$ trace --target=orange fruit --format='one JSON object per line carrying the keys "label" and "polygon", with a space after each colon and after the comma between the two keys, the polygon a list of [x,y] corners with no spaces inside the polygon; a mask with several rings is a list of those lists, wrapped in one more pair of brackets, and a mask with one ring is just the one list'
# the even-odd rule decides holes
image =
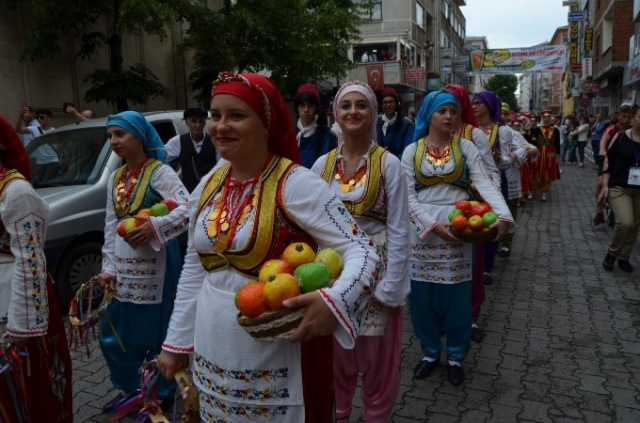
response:
{"label": "orange fruit", "polygon": [[252,318],[257,317],[269,309],[263,300],[264,284],[256,282],[249,282],[241,287],[236,294],[235,300],[236,306],[241,313],[247,317]]}
{"label": "orange fruit", "polygon": [[467,218],[463,215],[459,215],[454,217],[451,221],[451,225],[455,230],[459,231],[463,231],[467,228],[468,222]]}
{"label": "orange fruit", "polygon": [[264,284],[263,299],[264,301],[271,310],[279,310],[283,308],[283,301],[301,294],[301,289],[297,280],[293,275],[286,273],[279,273],[270,281]]}
{"label": "orange fruit", "polygon": [[316,254],[312,247],[306,243],[302,242],[295,242],[286,247],[281,258],[290,264],[295,268],[300,265],[312,262],[315,260]]}

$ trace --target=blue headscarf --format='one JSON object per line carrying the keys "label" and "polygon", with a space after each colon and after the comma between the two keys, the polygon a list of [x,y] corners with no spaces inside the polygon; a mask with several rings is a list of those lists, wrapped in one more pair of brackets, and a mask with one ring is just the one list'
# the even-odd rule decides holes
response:
{"label": "blue headscarf", "polygon": [[163,143],[155,129],[145,118],[141,113],[134,111],[126,111],[115,115],[110,115],[107,120],[106,128],[113,126],[121,127],[133,135],[142,142],[143,148],[145,153],[148,157],[156,159],[166,164],[167,153]]}
{"label": "blue headscarf", "polygon": [[502,107],[500,98],[494,93],[490,91],[484,91],[475,94],[473,98],[479,100],[487,106],[488,110],[492,120],[500,125],[505,125],[502,119],[501,110]]}
{"label": "blue headscarf", "polygon": [[438,91],[433,91],[426,96],[421,106],[416,119],[414,136],[413,138],[414,142],[428,135],[429,131],[429,125],[431,117],[437,109],[446,104],[452,104],[458,107],[458,102],[454,94],[446,90],[440,90]]}

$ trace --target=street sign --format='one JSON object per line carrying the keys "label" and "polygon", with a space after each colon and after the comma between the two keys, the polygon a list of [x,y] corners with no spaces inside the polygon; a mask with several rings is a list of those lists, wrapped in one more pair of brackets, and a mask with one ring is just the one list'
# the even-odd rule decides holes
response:
{"label": "street sign", "polygon": [[452,60],[450,59],[442,59],[442,61],[441,61],[443,66],[451,66],[452,64]]}
{"label": "street sign", "polygon": [[583,12],[572,12],[568,13],[568,22],[578,22],[583,20]]}
{"label": "street sign", "polygon": [[569,6],[578,5],[579,3],[579,1],[577,0],[563,0],[562,5],[562,6],[566,7]]}
{"label": "street sign", "polygon": [[422,81],[425,79],[424,68],[422,67],[409,67],[405,69],[405,81],[408,82]]}
{"label": "street sign", "polygon": [[589,107],[590,103],[590,98],[585,96],[581,98],[580,97],[579,103],[580,101],[580,106],[585,109]]}
{"label": "street sign", "polygon": [[594,108],[597,108],[608,107],[609,103],[609,99],[606,97],[594,97],[593,100],[592,104]]}

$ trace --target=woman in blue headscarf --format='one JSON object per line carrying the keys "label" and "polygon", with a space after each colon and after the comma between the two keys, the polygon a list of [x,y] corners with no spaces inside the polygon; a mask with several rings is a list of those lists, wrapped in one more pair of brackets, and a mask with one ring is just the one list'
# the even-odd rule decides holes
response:
{"label": "woman in blue headscarf", "polygon": [[[188,214],[187,209],[188,193],[177,174],[166,163],[166,153],[162,141],[150,123],[139,112],[127,111],[108,117],[106,127],[112,150],[126,162],[111,175],[108,185],[104,237],[102,272],[97,276],[99,283],[113,291],[113,299],[107,309],[107,317],[101,319],[100,345],[111,374],[111,380],[119,394],[102,408],[105,413],[111,411],[119,400],[135,393],[140,386],[139,370],[142,364],[160,352],[172,310],[177,285],[182,265],[176,236],[187,230]],[[158,385],[158,399],[171,398],[175,385],[161,378]],[[164,215],[163,205],[155,206],[163,201],[169,213]]]}
{"label": "woman in blue headscarf", "polygon": [[424,351],[424,356],[414,369],[414,377],[420,379],[427,377],[437,365],[442,346],[441,335],[447,334],[448,379],[454,385],[459,385],[465,379],[461,364],[469,349],[472,324],[470,292],[472,253],[471,244],[461,243],[449,229],[448,215],[458,201],[470,199],[469,186],[472,181],[477,190],[499,216],[494,226],[499,231],[495,239],[500,239],[506,235],[513,223],[511,214],[501,194],[493,184],[482,162],[481,156],[473,142],[460,138],[452,133],[452,126],[458,110],[457,98],[448,91],[442,90],[429,93],[422,104],[416,122],[415,142],[405,149],[402,159],[408,182],[412,250],[410,260],[411,291],[409,298],[412,325]]}

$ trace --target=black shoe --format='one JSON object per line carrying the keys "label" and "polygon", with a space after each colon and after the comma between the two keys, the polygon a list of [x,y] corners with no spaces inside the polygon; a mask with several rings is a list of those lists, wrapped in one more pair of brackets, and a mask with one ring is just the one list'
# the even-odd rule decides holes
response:
{"label": "black shoe", "polygon": [[592,224],[594,227],[604,223],[605,222],[604,215],[601,213],[597,213],[595,217],[593,218],[592,223]]}
{"label": "black shoe", "polygon": [[499,257],[504,258],[509,257],[510,255],[510,248],[508,247],[501,247],[499,252],[498,255]]}
{"label": "black shoe", "polygon": [[102,413],[104,414],[108,414],[112,412],[116,403],[121,400],[125,397],[123,393],[119,392],[115,397],[105,404],[103,405],[102,409]]}
{"label": "black shoe", "polygon": [[452,365],[448,365],[447,375],[449,380],[451,384],[455,386],[459,386],[463,382],[465,377],[464,372],[462,366]]}
{"label": "black shoe", "polygon": [[438,360],[431,362],[427,360],[421,360],[414,369],[414,379],[423,379],[429,376],[437,365],[438,364]]}
{"label": "black shoe", "polygon": [[618,260],[618,267],[625,272],[629,273],[633,272],[633,267],[629,262],[628,260]]}
{"label": "black shoe", "polygon": [[486,272],[484,274],[484,281],[485,285],[491,285],[493,282],[493,280],[490,274]]}
{"label": "black shoe", "polygon": [[613,269],[615,261],[615,257],[614,257],[607,253],[602,264],[606,271],[613,271]]}
{"label": "black shoe", "polygon": [[477,343],[481,343],[484,337],[484,334],[478,327],[472,326],[471,337],[472,340]]}

